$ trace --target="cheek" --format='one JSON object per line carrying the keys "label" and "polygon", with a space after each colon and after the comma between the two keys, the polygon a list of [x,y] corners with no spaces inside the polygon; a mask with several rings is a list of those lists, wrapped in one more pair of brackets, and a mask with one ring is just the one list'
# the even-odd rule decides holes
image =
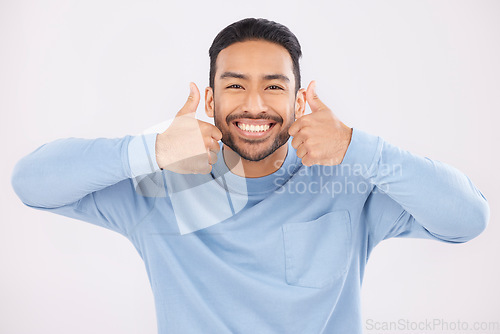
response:
{"label": "cheek", "polygon": [[290,99],[288,95],[283,93],[279,94],[280,93],[275,93],[273,94],[271,93],[263,97],[264,100],[267,104],[276,106],[280,105],[281,106],[287,105],[290,103]]}
{"label": "cheek", "polygon": [[275,111],[279,113],[285,123],[287,122],[289,118],[292,118],[292,122],[294,118],[295,100],[287,95],[282,95],[276,94],[274,95],[270,95],[265,98],[265,103]]}
{"label": "cheek", "polygon": [[215,103],[216,109],[219,114],[223,114],[226,115],[233,110],[238,107],[241,103],[237,97],[236,96],[232,96],[229,94],[224,94],[219,97],[219,98],[215,100]]}
{"label": "cheek", "polygon": [[296,106],[292,105],[289,108],[287,116],[286,114],[286,119],[284,119],[284,124],[287,124],[285,125],[288,129],[295,121],[295,107]]}
{"label": "cheek", "polygon": [[225,96],[216,96],[214,99],[214,114],[219,122],[223,120],[225,122],[226,117],[231,111],[234,107],[233,102]]}

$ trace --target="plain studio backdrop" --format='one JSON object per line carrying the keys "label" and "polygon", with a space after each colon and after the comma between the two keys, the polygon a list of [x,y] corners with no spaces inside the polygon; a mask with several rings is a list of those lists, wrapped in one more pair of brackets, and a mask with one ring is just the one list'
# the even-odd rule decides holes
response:
{"label": "plain studio backdrop", "polygon": [[4,1],[0,2],[0,93],[2,162],[1,166],[0,281],[0,332],[9,334],[34,333],[156,333],[156,320],[152,295],[143,262],[130,242],[119,234],[91,224],[25,207],[16,196],[9,181],[14,163],[44,143],[63,137],[118,137],[137,133],[172,118],[187,99],[190,80],[197,84],[203,96],[197,112],[200,120],[211,121],[204,113],[203,99],[209,71],[208,49],[216,34],[228,24],[246,17],[262,17],[282,23],[294,31],[302,46],[302,88],[315,78],[319,96],[345,124],[377,135],[405,150],[453,165],[467,175],[488,199],[491,211],[489,225],[482,235],[465,244],[451,244],[419,239],[389,239],[376,246],[366,268],[362,300],[365,333],[375,333],[367,323],[401,321],[500,322],[500,229],[498,225],[499,187],[500,33],[500,1],[372,1],[292,2],[250,1],[242,3],[217,1],[189,2],[143,1]]}

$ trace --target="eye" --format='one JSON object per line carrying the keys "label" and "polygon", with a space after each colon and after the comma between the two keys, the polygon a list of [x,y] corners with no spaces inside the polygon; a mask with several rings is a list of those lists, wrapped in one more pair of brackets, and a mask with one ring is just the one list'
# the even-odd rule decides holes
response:
{"label": "eye", "polygon": [[274,90],[279,89],[283,90],[283,88],[279,86],[275,85],[272,85],[267,88],[274,87],[276,87],[271,90]]}
{"label": "eye", "polygon": [[[233,84],[227,87],[228,88],[241,88],[241,86],[237,84]],[[233,87],[236,86],[238,87]]]}

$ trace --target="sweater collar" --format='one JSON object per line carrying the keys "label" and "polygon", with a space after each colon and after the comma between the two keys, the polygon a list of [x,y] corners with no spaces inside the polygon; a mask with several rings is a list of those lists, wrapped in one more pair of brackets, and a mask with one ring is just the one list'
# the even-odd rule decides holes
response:
{"label": "sweater collar", "polygon": [[300,168],[301,164],[300,159],[296,156],[296,151],[291,144],[291,136],[286,144],[288,147],[287,154],[284,161],[278,170],[271,174],[262,177],[250,178],[239,176],[230,171],[223,158],[223,143],[219,141],[220,149],[217,155],[217,161],[213,166],[211,174],[218,183],[228,191],[248,196],[269,193],[274,191],[287,182],[294,173]]}

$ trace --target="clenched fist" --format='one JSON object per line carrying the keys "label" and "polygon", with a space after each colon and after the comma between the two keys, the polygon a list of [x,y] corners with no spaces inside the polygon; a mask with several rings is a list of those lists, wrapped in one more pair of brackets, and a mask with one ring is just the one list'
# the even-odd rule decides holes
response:
{"label": "clenched fist", "polygon": [[289,129],[289,133],[293,138],[291,144],[296,150],[297,156],[302,159],[302,163],[307,166],[316,165],[337,165],[342,162],[350,142],[352,134],[352,129],[341,122],[333,112],[320,100],[315,91],[316,82],[312,81],[309,85],[306,92],[306,100],[311,109],[311,113],[302,116],[293,123]]}
{"label": "clenched fist", "polygon": [[194,83],[190,82],[190,94],[185,104],[177,114],[175,118],[168,128],[162,133],[157,135],[155,150],[157,163],[159,168],[182,174],[207,174],[211,172],[212,166],[217,160],[217,154],[220,149],[218,141],[222,139],[222,134],[218,128],[209,123],[196,119],[195,115],[200,99],[200,94],[198,88]]}

